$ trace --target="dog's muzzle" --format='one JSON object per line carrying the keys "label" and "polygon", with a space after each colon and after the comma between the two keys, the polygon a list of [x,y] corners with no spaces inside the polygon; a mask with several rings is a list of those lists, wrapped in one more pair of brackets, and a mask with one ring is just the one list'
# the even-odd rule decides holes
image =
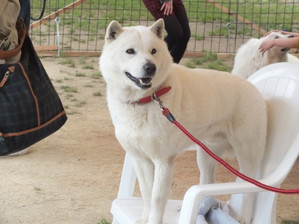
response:
{"label": "dog's muzzle", "polygon": [[155,74],[156,70],[156,68],[155,64],[151,63],[152,62],[147,62],[143,67],[143,74],[144,74],[142,78],[138,78],[134,76],[130,73],[129,72],[125,72],[126,76],[138,86],[143,89],[147,89],[151,87],[152,85],[152,78]]}

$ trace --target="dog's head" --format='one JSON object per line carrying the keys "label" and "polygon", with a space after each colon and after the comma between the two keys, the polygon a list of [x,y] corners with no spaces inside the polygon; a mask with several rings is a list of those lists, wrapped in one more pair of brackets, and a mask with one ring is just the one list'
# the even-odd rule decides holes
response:
{"label": "dog's head", "polygon": [[149,27],[141,26],[123,27],[116,21],[112,21],[107,28],[104,48],[100,60],[100,68],[104,78],[108,85],[110,84],[116,86],[121,89],[137,90],[145,90],[153,88],[158,88],[165,79],[168,73],[168,70],[172,62],[172,60],[166,44],[163,39],[164,33],[164,22],[161,18]]}
{"label": "dog's head", "polygon": [[[275,46],[268,50],[268,54],[272,55],[274,57],[275,55],[279,57],[284,56],[285,56],[289,50],[289,48],[285,48]],[[274,39],[282,39],[294,37],[290,35],[285,35],[279,32],[271,32],[270,34],[262,38],[261,37],[262,41]]]}

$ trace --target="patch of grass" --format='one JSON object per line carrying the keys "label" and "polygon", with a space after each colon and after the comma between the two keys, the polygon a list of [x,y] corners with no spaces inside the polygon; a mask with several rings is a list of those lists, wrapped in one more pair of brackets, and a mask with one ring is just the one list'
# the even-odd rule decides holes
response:
{"label": "patch of grass", "polygon": [[100,224],[112,224],[105,219],[103,219],[99,222],[97,223]]}
{"label": "patch of grass", "polygon": [[60,52],[60,56],[61,58],[66,57],[66,56],[65,52]]}
{"label": "patch of grass", "polygon": [[79,63],[82,64],[86,64],[86,60],[89,58],[86,56],[81,56],[83,57],[79,57]]}
{"label": "patch of grass", "polygon": [[212,30],[214,31],[209,32],[209,35],[212,36],[221,36],[228,37],[228,29],[226,28],[220,27],[222,28],[216,29]]}
{"label": "patch of grass", "polygon": [[70,99],[74,97],[74,95],[69,93],[66,95],[67,100],[68,99]]}
{"label": "patch of grass", "polygon": [[196,34],[197,35],[191,35],[193,36],[195,40],[204,40],[205,39],[204,35],[200,35]]}
{"label": "patch of grass", "polygon": [[93,65],[91,64],[87,64],[83,66],[83,69],[94,69]]}
{"label": "patch of grass", "polygon": [[193,69],[197,67],[192,61],[187,61],[185,65],[187,67]]}
{"label": "patch of grass", "polygon": [[67,112],[67,115],[73,115],[80,114],[78,111],[74,110],[67,110],[66,114]]}
{"label": "patch of grass", "polygon": [[59,63],[59,64],[68,65],[68,67],[74,68],[75,67],[75,63],[72,58],[63,58]]}
{"label": "patch of grass", "polygon": [[282,219],[281,224],[299,224],[299,220],[283,220]]}
{"label": "patch of grass", "polygon": [[72,108],[68,105],[64,105],[64,108],[68,116],[69,115],[73,115],[78,114],[80,113],[76,110]]}
{"label": "patch of grass", "polygon": [[213,53],[204,53],[202,59],[203,63],[204,62],[214,61],[217,60],[218,56],[217,58],[217,54]]}
{"label": "patch of grass", "polygon": [[99,90],[98,92],[93,93],[93,96],[102,96],[102,94]]}
{"label": "patch of grass", "polygon": [[76,71],[75,76],[78,77],[86,77],[86,74],[84,72],[80,72]]}
{"label": "patch of grass", "polygon": [[227,71],[227,72],[231,70],[231,68],[226,65],[221,61],[223,60],[218,59],[217,60],[212,62],[213,63],[209,63],[206,67],[205,65],[204,68],[212,69],[222,71]]}
{"label": "patch of grass", "polygon": [[198,68],[196,67],[212,69],[222,71],[231,71],[231,67],[227,66],[222,59],[218,59],[217,54],[213,53],[204,53],[202,57],[197,58],[193,58],[189,61],[186,62],[186,67],[191,68]]}
{"label": "patch of grass", "polygon": [[34,187],[34,190],[39,192],[40,190],[41,192],[41,188],[38,187]]}
{"label": "patch of grass", "polygon": [[60,87],[66,92],[69,93],[77,93],[77,91],[78,93],[77,88],[69,86],[64,85]]}
{"label": "patch of grass", "polygon": [[103,75],[99,72],[94,72],[96,73],[92,73],[91,78],[96,79],[100,79],[102,76]]}

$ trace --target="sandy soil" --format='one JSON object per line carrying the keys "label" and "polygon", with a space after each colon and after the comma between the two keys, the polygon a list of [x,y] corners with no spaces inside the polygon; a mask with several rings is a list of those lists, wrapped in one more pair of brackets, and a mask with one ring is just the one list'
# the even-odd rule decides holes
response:
{"label": "sandy soil", "polygon": [[[59,94],[68,113],[68,121],[59,131],[31,147],[30,153],[22,156],[0,158],[0,224],[17,224],[21,223],[28,224],[98,224],[102,219],[113,220],[109,211],[112,200],[116,197],[118,188],[124,155],[123,151],[114,136],[114,132],[105,100],[105,85],[103,79],[97,77],[98,58],[81,58],[69,59],[53,58],[42,58],[43,63]],[[194,152],[188,152],[177,157],[174,178],[172,186],[171,199],[181,199],[188,187],[198,182],[199,171],[197,170]],[[279,195],[277,216],[278,220],[285,219],[299,219],[299,196]],[[299,160],[282,186],[286,188],[299,188]],[[220,166],[217,170],[217,181],[231,181],[235,178]],[[235,165],[235,160],[230,162]]]}

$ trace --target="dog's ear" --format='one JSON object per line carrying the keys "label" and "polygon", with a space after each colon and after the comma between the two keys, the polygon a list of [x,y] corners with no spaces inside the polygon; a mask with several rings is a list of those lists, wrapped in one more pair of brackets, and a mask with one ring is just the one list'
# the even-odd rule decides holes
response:
{"label": "dog's ear", "polygon": [[105,40],[106,42],[110,42],[114,40],[118,37],[121,32],[123,32],[123,28],[122,27],[117,21],[113,20],[114,21],[111,21],[107,29],[106,34]]}
{"label": "dog's ear", "polygon": [[164,20],[162,19],[157,20],[151,27],[150,26],[151,31],[155,33],[160,39],[163,39],[164,35]]}

